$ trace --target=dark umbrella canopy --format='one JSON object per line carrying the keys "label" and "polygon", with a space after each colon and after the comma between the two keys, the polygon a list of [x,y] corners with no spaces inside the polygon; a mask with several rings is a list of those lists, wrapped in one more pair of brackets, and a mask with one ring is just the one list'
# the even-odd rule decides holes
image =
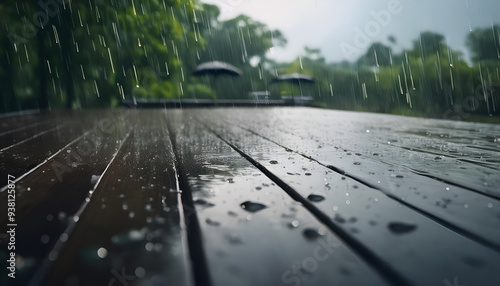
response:
{"label": "dark umbrella canopy", "polygon": [[303,96],[302,85],[300,84],[305,83],[314,83],[314,78],[311,77],[307,75],[298,73],[294,73],[290,74],[286,74],[279,76],[275,78],[270,81],[272,83],[283,82],[287,82],[299,85],[300,91],[301,96]]}
{"label": "dark umbrella canopy", "polygon": [[298,73],[294,73],[290,74],[285,74],[277,77],[271,80],[272,83],[279,82],[284,82],[299,83],[299,84],[303,82],[308,83],[314,83],[314,78],[311,77],[307,75]]}
{"label": "dark umbrella canopy", "polygon": [[194,76],[213,75],[218,75],[225,74],[233,76],[240,76],[242,72],[239,69],[232,65],[228,63],[217,61],[213,61],[209,62],[206,62],[201,64],[196,67],[193,73]]}

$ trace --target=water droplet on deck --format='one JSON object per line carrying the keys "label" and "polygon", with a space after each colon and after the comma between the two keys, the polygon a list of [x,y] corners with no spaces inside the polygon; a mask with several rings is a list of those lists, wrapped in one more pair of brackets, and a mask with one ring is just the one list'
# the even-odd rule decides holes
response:
{"label": "water droplet on deck", "polygon": [[315,202],[319,202],[325,200],[325,197],[324,197],[320,195],[311,194],[307,197],[308,199],[309,200]]}
{"label": "water droplet on deck", "polygon": [[66,217],[66,213],[61,211],[58,213],[58,219],[60,220],[64,220]]}
{"label": "water droplet on deck", "polygon": [[141,240],[145,237],[146,231],[146,229],[144,228],[140,230],[133,230],[129,231],[128,235],[131,240],[136,241]]}
{"label": "water droplet on deck", "polygon": [[477,258],[471,257],[465,257],[464,256],[463,261],[470,266],[478,268],[483,267],[485,263],[481,260]]}
{"label": "water droplet on deck", "polygon": [[101,249],[100,247],[97,251],[97,255],[101,258],[105,258],[107,256],[108,252],[106,249],[101,247]]}
{"label": "water droplet on deck", "polygon": [[58,255],[58,252],[54,250],[50,252],[49,256],[49,260],[51,261],[55,261]]}
{"label": "water droplet on deck", "polygon": [[403,234],[408,233],[414,231],[417,227],[416,225],[412,224],[397,222],[392,222],[388,224],[388,227],[390,231],[396,234]]}
{"label": "water droplet on deck", "polygon": [[91,183],[92,185],[96,184],[100,177],[99,175],[92,175],[91,178]]}
{"label": "water droplet on deck", "polygon": [[340,223],[344,223],[347,221],[339,214],[335,214],[334,219],[336,222]]}
{"label": "water droplet on deck", "polygon": [[151,242],[149,242],[145,244],[145,249],[148,251],[152,251],[154,247],[154,244]]}
{"label": "water droplet on deck", "polygon": [[232,244],[242,244],[243,242],[240,236],[236,234],[232,234],[226,237],[228,241]]}
{"label": "water droplet on deck", "polygon": [[297,228],[299,225],[300,224],[298,220],[293,220],[293,221],[288,223],[288,226],[291,228]]}
{"label": "water droplet on deck", "polygon": [[134,274],[135,272],[135,274],[138,278],[142,278],[144,276],[146,271],[145,270],[145,269],[141,267],[137,267],[135,270]]}
{"label": "water droplet on deck", "polygon": [[50,239],[49,235],[45,234],[41,236],[41,240],[42,244],[47,244],[50,240]]}
{"label": "water droplet on deck", "polygon": [[196,199],[193,203],[197,205],[199,205],[205,207],[212,207],[215,205],[211,203],[210,203],[203,199]]}
{"label": "water droplet on deck", "polygon": [[308,228],[303,231],[304,238],[305,237],[307,239],[312,241],[315,240],[321,236],[321,235],[316,229]]}
{"label": "water droplet on deck", "polygon": [[256,212],[266,208],[266,206],[262,204],[258,203],[256,203],[249,201],[243,202],[245,203],[240,204],[241,207],[247,211],[252,212]]}
{"label": "water droplet on deck", "polygon": [[208,224],[214,226],[220,226],[220,222],[212,220],[208,218],[206,220],[207,225]]}

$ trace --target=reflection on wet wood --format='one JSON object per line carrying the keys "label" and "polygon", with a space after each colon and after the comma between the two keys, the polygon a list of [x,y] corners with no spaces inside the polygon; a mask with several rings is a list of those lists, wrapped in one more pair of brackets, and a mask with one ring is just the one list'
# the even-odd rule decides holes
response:
{"label": "reflection on wet wood", "polygon": [[[500,191],[500,127],[495,125],[420,119],[371,114],[330,111],[307,108],[232,108],[223,109],[83,111],[39,114],[2,118],[0,152],[1,176],[16,175],[16,197],[18,283],[37,285],[107,285],[124,276],[130,285],[437,285],[456,280],[463,285],[499,284],[500,250]],[[7,215],[0,213],[0,233],[6,233]],[[6,187],[1,183],[0,204],[7,205]],[[0,257],[7,256],[5,240],[1,244]],[[6,286],[8,281],[3,275],[0,284]]]}

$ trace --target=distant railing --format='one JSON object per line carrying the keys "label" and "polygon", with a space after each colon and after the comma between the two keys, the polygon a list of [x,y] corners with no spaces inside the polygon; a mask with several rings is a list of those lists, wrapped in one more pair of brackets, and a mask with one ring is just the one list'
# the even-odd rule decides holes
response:
{"label": "distant railing", "polygon": [[127,108],[184,108],[207,107],[250,107],[259,106],[263,107],[268,106],[313,106],[313,100],[311,97],[299,96],[291,97],[293,96],[283,96],[282,99],[268,99],[264,100],[258,99],[201,99],[142,99],[136,98],[123,100],[122,105]]}

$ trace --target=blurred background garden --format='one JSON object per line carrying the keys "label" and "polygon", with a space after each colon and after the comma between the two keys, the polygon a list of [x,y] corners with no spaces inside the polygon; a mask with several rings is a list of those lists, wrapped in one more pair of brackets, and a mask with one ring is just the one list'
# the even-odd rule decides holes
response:
{"label": "blurred background garden", "polygon": [[[446,35],[428,29],[414,34],[411,46],[402,47],[396,35],[389,36],[383,41],[373,40],[356,58],[339,61],[326,60],[321,49],[312,43],[303,47],[303,51],[292,60],[281,61],[269,56],[278,48],[287,48],[287,38],[284,33],[244,14],[228,19],[220,19],[221,7],[196,0],[102,0],[72,1],[66,0],[16,1],[11,0],[0,3],[1,24],[0,59],[0,113],[37,109],[42,110],[119,107],[124,99],[140,98],[151,99],[247,99],[250,91],[270,91],[270,99],[278,99],[282,96],[299,93],[296,85],[283,83],[271,84],[272,79],[286,73],[301,73],[314,77],[315,83],[301,86],[303,95],[313,97],[315,107],[386,113],[438,118],[497,122],[500,108],[500,27],[497,23],[471,28],[464,40],[468,55],[448,44]],[[197,65],[208,61],[222,61],[230,63],[242,71],[241,77],[193,77],[192,73]],[[356,47],[344,45],[344,52]],[[366,37],[366,32],[361,31],[358,37]],[[312,33],[323,33],[320,27]]]}

